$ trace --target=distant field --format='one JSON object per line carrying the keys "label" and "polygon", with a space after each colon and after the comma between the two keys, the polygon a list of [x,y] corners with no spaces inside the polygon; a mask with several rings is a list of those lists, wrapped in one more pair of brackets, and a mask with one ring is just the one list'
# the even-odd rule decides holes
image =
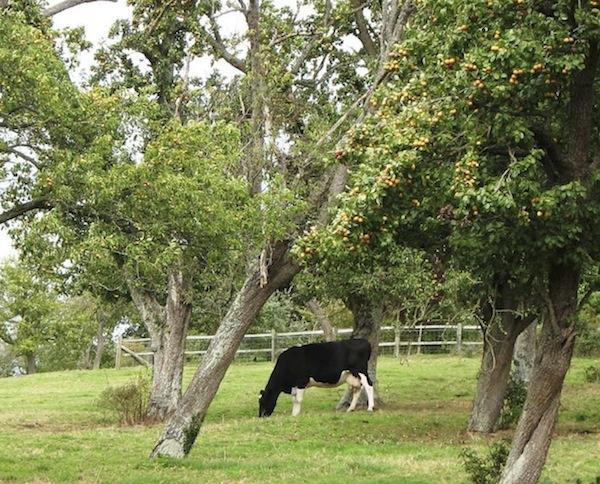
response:
{"label": "distant field", "polygon": [[[302,416],[290,418],[291,403],[286,395],[281,398],[273,418],[257,419],[257,395],[269,376],[271,363],[245,363],[232,366],[210,411],[196,445],[187,460],[152,460],[146,458],[161,427],[120,427],[113,416],[98,409],[95,402],[105,386],[123,384],[141,369],[60,372],[0,380],[0,482],[189,482],[202,483],[233,482],[337,482],[454,483],[467,481],[457,454],[466,446],[480,449],[490,442],[511,436],[509,430],[487,438],[465,432],[479,359],[447,356],[418,356],[403,364],[391,358],[380,359],[380,386],[387,406],[372,415],[361,410],[352,414],[338,413],[332,410],[343,389],[311,389],[306,393]],[[593,483],[600,474],[600,384],[585,383],[582,372],[593,360],[577,359],[567,378],[557,430],[542,482],[572,482]],[[191,367],[186,370],[186,382],[194,371]]]}

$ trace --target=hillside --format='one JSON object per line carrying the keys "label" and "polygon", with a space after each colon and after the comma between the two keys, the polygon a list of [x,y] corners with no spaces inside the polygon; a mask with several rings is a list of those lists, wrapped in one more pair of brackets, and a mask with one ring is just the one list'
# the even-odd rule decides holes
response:
{"label": "hillside", "polygon": [[[269,363],[233,364],[207,418],[207,423],[189,457],[182,461],[167,460],[151,461],[146,458],[161,427],[123,427],[116,424],[116,417],[98,408],[95,401],[107,385],[120,385],[136,375],[141,369],[59,372],[0,380],[0,482],[270,482],[296,480],[315,482],[465,482],[466,476],[458,458],[459,453],[466,445],[480,450],[489,442],[509,437],[510,431],[501,432],[491,438],[468,434],[465,429],[479,361],[475,358],[421,356],[402,364],[392,358],[382,358],[380,365],[380,381],[386,407],[372,415],[360,410],[351,415],[331,411],[343,389],[308,389],[302,415],[294,420],[289,416],[291,402],[283,395],[272,419],[257,419],[257,395],[267,380],[271,367]],[[585,383],[583,373],[592,360],[576,359],[567,379],[557,430],[544,473],[545,482],[593,482],[600,474],[600,384]],[[186,382],[190,379],[193,368],[187,367]]]}

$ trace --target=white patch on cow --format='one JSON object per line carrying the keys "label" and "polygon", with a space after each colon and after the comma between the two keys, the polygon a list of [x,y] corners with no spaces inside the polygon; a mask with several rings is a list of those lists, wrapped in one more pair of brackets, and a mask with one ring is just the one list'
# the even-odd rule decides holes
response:
{"label": "white patch on cow", "polygon": [[331,388],[339,386],[344,383],[348,383],[352,387],[360,387],[361,383],[360,379],[356,377],[348,370],[343,370],[340,374],[339,380],[335,383],[319,382],[310,377],[307,387],[314,387]]}
{"label": "white patch on cow", "polygon": [[368,403],[368,407],[367,410],[369,411],[373,411],[374,407],[374,393],[373,386],[369,385],[367,377],[363,373],[359,373],[360,379],[365,390],[367,394]]}
{"label": "white patch on cow", "polygon": [[303,400],[304,390],[300,388],[294,387],[291,392],[292,400],[292,416],[299,416],[301,409],[301,404]]}

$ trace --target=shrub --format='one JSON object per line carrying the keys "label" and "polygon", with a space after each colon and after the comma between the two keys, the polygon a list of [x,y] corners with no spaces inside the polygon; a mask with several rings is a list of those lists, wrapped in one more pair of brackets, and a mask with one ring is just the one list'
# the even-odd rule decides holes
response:
{"label": "shrub", "polygon": [[600,382],[600,366],[596,365],[588,366],[585,370],[585,380],[590,383],[596,383]]}
{"label": "shrub", "polygon": [[115,387],[109,387],[104,390],[101,395],[98,402],[99,406],[114,412],[119,416],[120,423],[127,425],[132,425],[144,422],[147,416],[151,384],[149,374],[139,373],[135,379],[121,386]]}
{"label": "shrub", "polygon": [[527,388],[525,383],[521,380],[515,377],[514,373],[511,373],[507,387],[501,412],[499,419],[499,429],[505,429],[516,423],[521,415],[527,394]]}
{"label": "shrub", "polygon": [[475,484],[494,484],[499,481],[509,453],[509,441],[500,441],[491,445],[483,456],[479,456],[476,452],[471,449],[466,448],[462,450],[460,456],[466,471],[471,481]]}
{"label": "shrub", "polygon": [[576,351],[579,356],[591,356],[600,355],[600,328],[587,326],[580,331],[576,344]]}

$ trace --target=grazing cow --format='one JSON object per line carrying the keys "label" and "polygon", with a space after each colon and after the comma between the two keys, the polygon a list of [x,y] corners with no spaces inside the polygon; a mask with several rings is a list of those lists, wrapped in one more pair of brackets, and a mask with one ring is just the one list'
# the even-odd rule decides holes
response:
{"label": "grazing cow", "polygon": [[347,382],[353,391],[353,398],[347,411],[354,411],[362,386],[366,390],[368,401],[368,410],[372,412],[374,405],[374,393],[372,383],[367,372],[367,366],[371,351],[370,343],[364,339],[351,339],[337,342],[318,343],[292,347],[286,350],[279,356],[265,389],[260,392],[259,403],[259,417],[270,416],[273,412],[281,392],[291,394],[293,403],[292,416],[299,416],[305,388],[313,386],[326,387],[335,387]]}

